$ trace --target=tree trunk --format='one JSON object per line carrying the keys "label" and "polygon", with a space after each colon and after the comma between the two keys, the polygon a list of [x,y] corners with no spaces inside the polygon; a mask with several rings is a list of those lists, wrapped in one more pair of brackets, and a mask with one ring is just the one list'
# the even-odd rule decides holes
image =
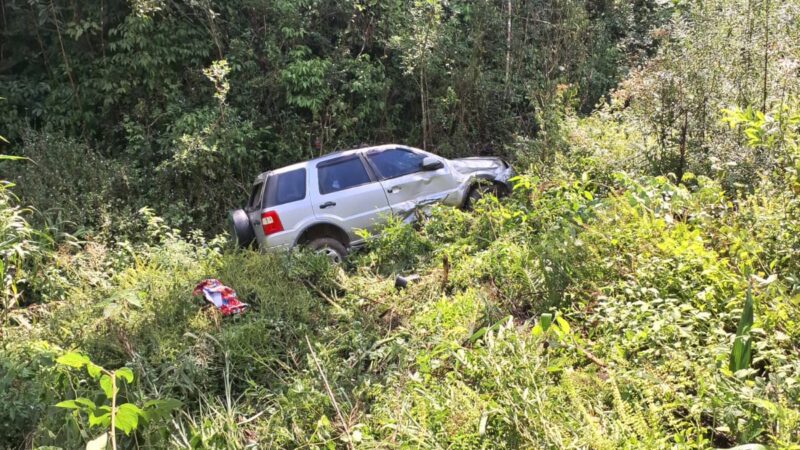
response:
{"label": "tree trunk", "polygon": [[512,37],[512,4],[511,0],[507,0],[507,25],[506,48],[506,56],[505,79],[505,83],[506,97],[508,96],[510,79],[511,59]]}
{"label": "tree trunk", "polygon": [[679,162],[676,175],[676,183],[680,184],[685,173],[687,145],[688,123],[688,111],[684,111],[683,123],[681,127],[681,131],[679,145]]}
{"label": "tree trunk", "polygon": [[768,89],[767,85],[768,81],[768,72],[769,40],[769,0],[765,0],[765,27],[764,31],[765,35],[764,50],[763,84],[762,95],[762,112],[766,114],[767,103]]}

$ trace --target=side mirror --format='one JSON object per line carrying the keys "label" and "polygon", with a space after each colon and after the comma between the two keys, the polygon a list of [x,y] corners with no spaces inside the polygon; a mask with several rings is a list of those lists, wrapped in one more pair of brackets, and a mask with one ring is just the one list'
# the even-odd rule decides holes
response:
{"label": "side mirror", "polygon": [[444,167],[444,165],[442,161],[436,158],[432,157],[425,157],[421,163],[421,169],[424,171],[432,171],[440,169]]}

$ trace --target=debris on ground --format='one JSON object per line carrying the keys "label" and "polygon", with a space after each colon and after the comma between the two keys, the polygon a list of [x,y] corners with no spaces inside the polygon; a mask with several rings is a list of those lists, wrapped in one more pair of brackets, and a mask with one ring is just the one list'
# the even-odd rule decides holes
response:
{"label": "debris on ground", "polygon": [[420,276],[417,274],[412,274],[405,277],[398,275],[395,279],[395,285],[394,285],[397,290],[406,288],[408,284],[416,282],[420,280]]}
{"label": "debris on ground", "polygon": [[238,300],[236,292],[231,288],[223,284],[218,279],[206,279],[197,284],[193,291],[194,296],[202,294],[207,301],[215,306],[223,316],[227,316],[242,313],[249,305]]}

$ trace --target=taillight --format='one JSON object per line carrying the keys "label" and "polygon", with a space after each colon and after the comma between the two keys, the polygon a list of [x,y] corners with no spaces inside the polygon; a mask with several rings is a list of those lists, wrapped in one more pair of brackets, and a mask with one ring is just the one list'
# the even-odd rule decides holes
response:
{"label": "taillight", "polygon": [[264,235],[267,236],[278,232],[283,231],[283,227],[279,217],[276,211],[269,211],[261,213],[261,223]]}

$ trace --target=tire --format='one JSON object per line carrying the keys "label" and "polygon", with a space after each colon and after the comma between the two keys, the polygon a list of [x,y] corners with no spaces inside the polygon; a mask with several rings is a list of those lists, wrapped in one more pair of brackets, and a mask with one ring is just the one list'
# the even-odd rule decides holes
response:
{"label": "tire", "polygon": [[232,236],[239,247],[245,248],[251,245],[255,239],[255,234],[249,221],[249,219],[245,211],[241,209],[230,211],[229,217],[231,225]]}
{"label": "tire", "polygon": [[497,196],[499,195],[499,190],[497,186],[493,184],[492,185],[484,184],[487,182],[482,182],[472,186],[468,194],[464,204],[464,210],[468,211],[472,210],[476,202],[482,198],[487,194],[491,194]]}
{"label": "tire", "polygon": [[308,248],[315,253],[320,253],[326,255],[333,264],[341,264],[347,255],[347,249],[341,242],[336,239],[328,237],[320,237],[309,242],[306,246]]}

